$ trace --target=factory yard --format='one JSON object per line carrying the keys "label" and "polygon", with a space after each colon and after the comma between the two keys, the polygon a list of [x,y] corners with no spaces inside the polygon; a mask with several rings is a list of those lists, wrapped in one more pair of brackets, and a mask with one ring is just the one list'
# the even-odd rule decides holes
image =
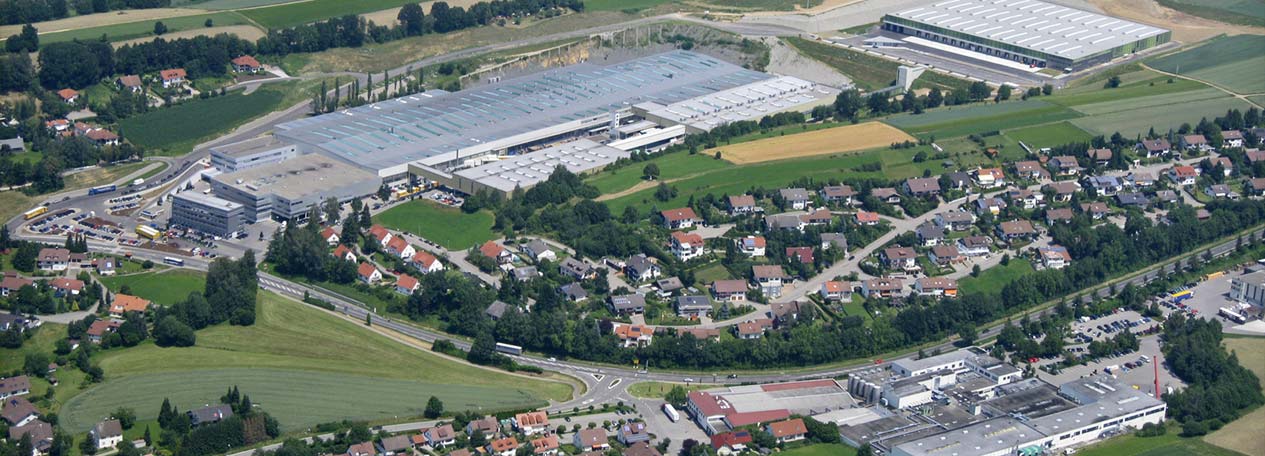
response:
{"label": "factory yard", "polygon": [[916,141],[916,139],[900,130],[879,122],[867,122],[861,124],[838,127],[765,139],[734,145],[724,146],[706,150],[707,156],[719,151],[722,158],[736,164],[746,164],[847,152],[855,152],[883,147],[906,141]]}

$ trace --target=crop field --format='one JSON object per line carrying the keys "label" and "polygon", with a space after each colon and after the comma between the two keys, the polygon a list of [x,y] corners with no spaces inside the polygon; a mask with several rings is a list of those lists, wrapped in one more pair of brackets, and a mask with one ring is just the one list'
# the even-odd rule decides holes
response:
{"label": "crop field", "polygon": [[1226,98],[1230,96],[1214,88],[1205,89],[1161,95],[1148,96],[1118,101],[1093,103],[1076,106],[1072,109],[1089,116],[1107,114],[1119,112],[1134,112],[1144,109],[1162,106],[1183,105],[1187,103],[1220,98]]}
{"label": "crop field", "polygon": [[111,292],[117,292],[122,286],[127,285],[131,290],[133,295],[148,299],[158,304],[170,305],[183,300],[192,292],[202,292],[205,287],[205,275],[200,272],[182,269],[171,269],[165,271],[140,273],[140,274],[109,276],[98,278]]}
{"label": "crop field", "polygon": [[470,215],[458,209],[443,207],[429,201],[417,200],[398,205],[375,216],[375,221],[390,229],[412,233],[435,242],[451,250],[465,250],[494,238],[491,228],[494,222],[492,214],[484,210]]}
{"label": "crop field", "polygon": [[[141,21],[90,27],[40,34],[40,44],[78,40],[82,41],[99,39],[104,34],[109,41],[116,42],[148,37],[153,37],[154,24],[158,20],[146,20]],[[242,16],[234,12],[219,12],[215,13],[166,18],[160,20],[168,29],[170,33],[204,29],[206,20],[211,19],[214,26],[225,26],[246,25],[250,23]]]}
{"label": "crop field", "polygon": [[665,155],[650,162],[642,163],[635,163],[616,169],[595,174],[587,179],[588,183],[593,185],[604,194],[624,190],[644,182],[642,171],[647,163],[655,163],[660,170],[659,180],[667,180],[679,178],[706,171],[732,166],[729,162],[715,159],[711,156],[700,154],[693,155],[676,153]]}
{"label": "crop field", "polygon": [[[1191,80],[1176,78],[1171,78],[1152,71],[1141,71],[1132,74],[1146,77],[1143,80],[1125,84],[1117,88],[1111,89],[1104,89],[1099,86],[1084,86],[1063,91],[1042,100],[1052,103],[1070,107],[1089,104],[1118,101],[1150,96],[1162,95],[1208,88],[1207,85]],[[1167,81],[1172,79],[1171,84]]]}
{"label": "crop field", "polygon": [[916,139],[895,128],[879,122],[868,122],[860,124],[844,126],[759,140],[724,146],[706,150],[704,155],[712,155],[719,151],[723,159],[741,165],[786,159],[807,157],[837,153],[853,152],[883,147],[906,141],[916,141]]}
{"label": "crop field", "polygon": [[1045,147],[1051,147],[1076,142],[1088,142],[1093,136],[1075,125],[1065,121],[1053,124],[1029,127],[1007,131],[1004,135],[1014,140],[1022,142],[1031,148],[1038,149]]}
{"label": "crop field", "polygon": [[240,12],[262,26],[272,29],[286,28],[340,16],[360,14],[397,7],[413,2],[409,0],[359,0],[355,1],[337,0],[311,0],[302,2],[297,2],[244,10]]}
{"label": "crop field", "polygon": [[1080,114],[1070,109],[1038,100],[1020,101],[962,107],[951,107],[929,112],[920,115],[904,114],[895,116],[884,121],[915,136],[924,137],[948,138],[992,131],[997,131],[1055,122],[1079,117]]}
{"label": "crop field", "polygon": [[[1159,70],[1184,75],[1211,82],[1241,94],[1265,92],[1265,77],[1259,70],[1265,63],[1265,36],[1257,35],[1238,35],[1230,37],[1223,36],[1211,40],[1206,44],[1180,52],[1150,60],[1146,64]],[[1253,0],[1259,4],[1261,0]]]}
{"label": "crop field", "polygon": [[[851,78],[858,88],[872,90],[882,89],[891,85],[896,81],[899,64],[883,58],[846,49],[840,47],[799,38],[787,38],[786,42],[792,45],[805,55],[833,67]],[[944,90],[964,90],[970,85],[967,81],[933,72],[927,70],[914,84],[914,88],[925,88],[938,87]]]}
{"label": "crop field", "polygon": [[1224,114],[1228,109],[1239,109],[1245,111],[1249,108],[1249,104],[1243,100],[1227,97],[1223,97],[1168,105],[1160,105],[1129,111],[1122,111],[1090,116],[1072,120],[1072,123],[1094,134],[1110,135],[1117,131],[1126,137],[1134,137],[1139,134],[1146,134],[1152,126],[1157,132],[1166,131],[1171,128],[1175,130],[1183,123],[1197,123],[1201,117],[1213,118]]}
{"label": "crop field", "polygon": [[196,0],[177,0],[172,2],[181,6],[193,7],[211,10],[230,10],[259,7],[292,2],[296,0]]}
{"label": "crop field", "polygon": [[76,434],[87,430],[105,415],[121,406],[133,407],[141,421],[155,418],[163,397],[168,397],[181,410],[216,401],[224,390],[236,384],[253,402],[276,416],[285,430],[298,430],[323,422],[345,419],[365,420],[419,415],[429,395],[438,396],[449,410],[475,409],[494,410],[540,406],[547,399],[565,399],[570,396],[571,386],[502,373],[454,362],[396,341],[368,333],[364,326],[270,293],[261,293],[256,324],[248,327],[220,325],[197,332],[197,346],[185,348],[160,348],[149,343],[133,348],[107,351],[98,355],[108,380],[70,399],[60,410],[61,424]]}
{"label": "crop field", "polygon": [[181,104],[157,110],[122,120],[119,125],[131,142],[147,148],[160,149],[162,155],[173,155],[187,152],[202,140],[225,132],[245,123],[251,119],[279,109],[288,89],[294,89],[292,84],[283,83],[262,88],[248,95],[243,95],[241,91],[234,91],[225,96],[187,101]]}
{"label": "crop field", "polygon": [[1261,0],[1158,0],[1158,4],[1193,15],[1227,23],[1265,27],[1265,3]]}
{"label": "crop field", "polygon": [[[203,14],[207,12],[203,10],[188,8],[153,8],[149,9],[132,9],[76,16],[33,24],[41,33],[41,43],[45,40],[45,34],[62,31],[142,21],[150,21],[152,31],[152,21],[162,19],[166,23],[167,18]],[[23,24],[0,26],[0,37],[7,37],[20,32]]]}
{"label": "crop field", "polygon": [[[1205,437],[1205,441],[1217,446],[1237,451],[1250,455],[1256,455],[1265,454],[1265,440],[1260,439],[1258,434],[1260,424],[1265,421],[1265,407],[1260,407],[1252,412],[1237,419]],[[1225,339],[1226,348],[1236,354],[1241,365],[1246,367],[1256,374],[1259,379],[1265,379],[1265,338],[1255,337],[1235,337]]]}

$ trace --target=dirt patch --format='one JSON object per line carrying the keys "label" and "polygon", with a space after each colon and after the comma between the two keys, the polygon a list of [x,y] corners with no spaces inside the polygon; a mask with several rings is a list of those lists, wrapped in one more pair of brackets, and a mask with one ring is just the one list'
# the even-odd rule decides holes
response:
{"label": "dirt patch", "polygon": [[[186,8],[154,8],[148,9],[127,10],[78,16],[33,24],[42,34],[119,24],[209,13],[207,10]],[[20,32],[22,25],[0,26],[0,36],[9,36]]]}
{"label": "dirt patch", "polygon": [[1173,31],[1173,40],[1185,43],[1194,43],[1222,34],[1234,35],[1241,34],[1265,34],[1265,28],[1227,24],[1191,15],[1159,5],[1153,0],[1089,0],[1089,2],[1109,15],[1166,28]]}
{"label": "dirt patch", "polygon": [[[224,33],[235,35],[242,39],[253,42],[264,36],[265,32],[255,26],[247,25],[236,25],[232,26],[221,26],[205,28],[201,28],[167,33],[161,36],[168,41],[180,38],[190,38],[198,36],[212,36]],[[128,44],[136,44],[149,42],[159,38],[155,36],[110,43],[116,49]]]}
{"label": "dirt patch", "polygon": [[851,84],[851,79],[824,63],[801,54],[797,49],[774,37],[767,37],[761,40],[771,47],[769,63],[766,69],[772,73],[792,76],[809,81],[833,87],[841,88]]}
{"label": "dirt patch", "polygon": [[900,130],[879,122],[864,123],[758,140],[739,144],[708,149],[704,154],[709,155],[719,151],[723,159],[739,165],[786,159],[825,155],[844,152],[854,152],[888,146],[893,143],[917,140]]}
{"label": "dirt patch", "polygon": [[[624,196],[655,187],[660,181],[643,181],[645,180],[639,182],[635,185],[627,189],[618,192],[603,194],[596,198],[596,201],[603,201],[615,199]],[[664,181],[668,183],[672,181]]]}

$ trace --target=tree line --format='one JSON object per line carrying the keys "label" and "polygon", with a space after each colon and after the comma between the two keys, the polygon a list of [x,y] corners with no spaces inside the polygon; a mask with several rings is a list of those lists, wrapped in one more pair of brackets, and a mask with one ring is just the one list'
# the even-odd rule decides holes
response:
{"label": "tree line", "polygon": [[123,9],[139,9],[165,7],[170,6],[171,0],[0,0],[0,25],[24,24],[64,18],[69,16],[73,7],[76,15],[83,15]]}
{"label": "tree line", "polygon": [[1173,313],[1164,324],[1162,349],[1171,372],[1187,384],[1186,388],[1162,396],[1168,405],[1168,416],[1182,422],[1183,436],[1199,436],[1218,429],[1224,424],[1240,417],[1245,411],[1265,403],[1258,377],[1241,364],[1236,354],[1226,352],[1222,345],[1222,325],[1214,320],[1188,318],[1180,313]]}

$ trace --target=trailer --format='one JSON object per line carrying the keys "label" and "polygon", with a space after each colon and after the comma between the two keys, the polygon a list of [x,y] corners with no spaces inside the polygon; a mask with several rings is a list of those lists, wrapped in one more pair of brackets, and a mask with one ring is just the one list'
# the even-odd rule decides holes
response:
{"label": "trailer", "polygon": [[136,234],[142,237],[152,240],[157,240],[162,237],[162,232],[155,228],[145,225],[138,225],[135,230]]}
{"label": "trailer", "polygon": [[665,414],[671,421],[675,423],[680,419],[679,414],[675,408],[669,403],[664,403],[662,409]]}

